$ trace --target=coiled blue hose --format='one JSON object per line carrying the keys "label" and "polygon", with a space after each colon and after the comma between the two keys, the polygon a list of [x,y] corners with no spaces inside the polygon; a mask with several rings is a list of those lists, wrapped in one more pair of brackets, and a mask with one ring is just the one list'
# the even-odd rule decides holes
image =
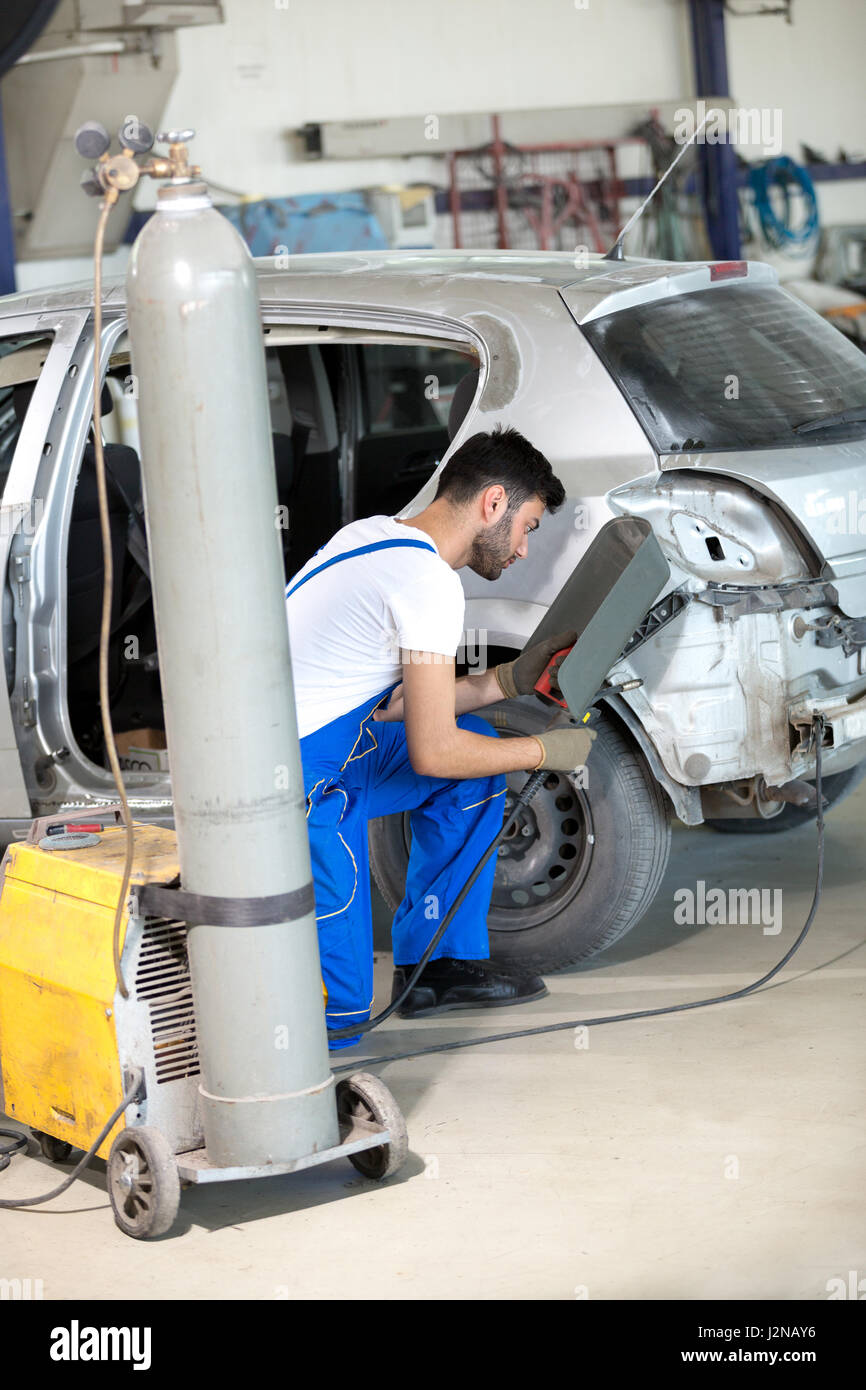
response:
{"label": "coiled blue hose", "polygon": [[[772,248],[793,253],[805,253],[819,233],[820,225],[817,198],[812,180],[807,170],[788,156],[781,156],[749,170],[749,179],[763,237]],[[792,188],[799,188],[803,198],[805,215],[798,225],[792,225]],[[770,189],[775,183],[784,194],[784,219],[779,218],[771,205]]]}

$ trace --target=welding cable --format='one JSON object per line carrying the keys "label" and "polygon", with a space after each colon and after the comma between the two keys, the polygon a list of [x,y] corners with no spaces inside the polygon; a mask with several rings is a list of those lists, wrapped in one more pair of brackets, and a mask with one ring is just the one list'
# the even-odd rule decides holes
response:
{"label": "welding cable", "polygon": [[[128,1105],[136,1098],[143,1080],[143,1071],[137,1068],[132,1071],[132,1080],[122,1099],[111,1115],[90,1147],[63,1181],[56,1187],[47,1193],[39,1196],[15,1200],[7,1199],[0,1199],[0,1208],[18,1208],[39,1205],[47,1202],[60,1195],[70,1187],[88,1165]],[[26,1147],[27,1135],[20,1135],[25,1143],[16,1145],[16,1149]],[[0,1132],[5,1135],[10,1135],[14,1132],[6,1130]],[[0,1164],[0,1167],[8,1166],[8,1157],[5,1164]]]}
{"label": "welding cable", "polygon": [[7,1168],[13,1155],[27,1146],[28,1138],[27,1134],[20,1131],[2,1128],[0,1132],[0,1138],[13,1140],[12,1143],[0,1146],[0,1172]]}
{"label": "welding cable", "polygon": [[329,1041],[350,1038],[372,1031],[394,1013],[409,995],[432,954],[482,870],[522,808],[528,804],[538,791],[548,774],[548,770],[532,773],[517,796],[513,809],[478,860],[414,969],[400,994],[378,1015],[370,1020],[336,1030],[328,1030]]}
{"label": "welding cable", "polygon": [[[540,789],[550,770],[534,771],[517,795],[514,807],[480,857],[414,968],[403,989],[380,1014],[369,1020],[337,1030],[328,1029],[328,1040],[351,1038],[371,1031],[382,1023],[398,1009],[408,996],[462,903],[484,867],[523,807],[527,806]],[[545,731],[559,723],[560,713],[557,709],[546,726]]]}
{"label": "welding cable", "polygon": [[108,667],[114,575],[106,476],[101,427],[101,403],[100,344],[102,332],[102,257],[106,222],[118,195],[112,188],[102,200],[94,245],[93,406],[93,430],[99,513],[103,556],[103,594],[99,649],[99,701],[103,734],[110,767],[122,809],[122,821],[125,833],[125,859],[120,891],[116,905],[112,936],[113,960],[117,987],[124,1000],[130,995],[124,978],[120,956],[120,931],[134,859],[134,838],[131,815],[122,776],[111,722]]}
{"label": "welding cable", "polygon": [[597,1026],[677,1013],[732,1001],[750,995],[777,975],[792,958],[803,942],[814,920],[822,896],[824,863],[824,823],[822,785],[822,743],[824,728],[823,715],[813,717],[812,729],[815,746],[815,780],[817,803],[817,858],[815,886],[811,906],[805,923],[794,943],[777,963],[758,979],[739,989],[719,996],[660,1007],[592,1018],[588,1018],[437,1044],[397,1054],[366,1058],[332,1068],[333,1073],[362,1070],[375,1065],[517,1038],[536,1036],[583,1027]]}

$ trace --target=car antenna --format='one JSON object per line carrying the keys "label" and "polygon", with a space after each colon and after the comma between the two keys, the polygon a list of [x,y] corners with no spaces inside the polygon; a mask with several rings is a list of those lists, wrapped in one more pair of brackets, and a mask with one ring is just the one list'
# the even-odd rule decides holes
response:
{"label": "car antenna", "polygon": [[620,261],[624,259],[622,244],[625,236],[640,217],[661,186],[682,158],[689,147],[694,141],[713,112],[708,110],[700,123],[664,172],[654,187],[628,220],[619,234],[614,244],[602,259]]}

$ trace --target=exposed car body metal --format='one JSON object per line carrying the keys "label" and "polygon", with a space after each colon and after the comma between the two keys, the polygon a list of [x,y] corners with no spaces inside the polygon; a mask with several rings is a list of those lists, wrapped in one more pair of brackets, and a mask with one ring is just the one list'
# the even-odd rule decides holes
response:
{"label": "exposed car body metal", "polygon": [[[343,253],[294,257],[285,271],[271,261],[257,262],[264,325],[306,341],[324,329],[330,341],[419,338],[466,345],[476,355],[480,374],[475,398],[442,461],[472,433],[501,423],[515,426],[545,453],[566,487],[567,500],[556,516],[547,516],[522,565],[510,567],[495,585],[464,573],[467,630],[492,646],[520,648],[604,521],[624,511],[649,519],[671,565],[670,589],[691,597],[674,619],[620,661],[610,680],[635,686],[609,699],[684,821],[700,822],[700,790],[756,777],[775,787],[814,773],[814,756],[799,735],[807,711],[821,704],[830,730],[823,764],[828,775],[866,759],[866,731],[860,713],[866,687],[866,650],[851,627],[845,640],[822,646],[818,632],[866,614],[866,538],[833,530],[829,501],[866,491],[866,441],[818,443],[795,449],[658,455],[617,384],[578,325],[631,306],[724,284],[708,266],[627,261],[615,263],[542,253]],[[43,328],[55,337],[20,439],[2,501],[4,518],[39,496],[45,504],[37,531],[0,537],[9,700],[0,698],[0,759],[4,773],[0,818],[10,838],[30,812],[111,799],[110,775],[85,757],[72,734],[64,697],[66,611],[65,554],[72,498],[90,412],[90,285],[11,296],[0,302],[0,333]],[[130,802],[138,814],[165,821],[171,813],[170,784],[165,774],[129,774]],[[103,367],[125,329],[122,285],[109,284],[104,297]],[[747,265],[738,281],[772,286],[775,274],[765,265]],[[435,493],[438,469],[405,512],[419,511]]]}
{"label": "exposed car body metal", "polygon": [[777,502],[798,530],[827,561],[822,574],[834,581],[841,609],[852,617],[866,613],[866,514],[862,530],[838,528],[837,519],[852,492],[862,500],[866,451],[862,442],[824,443],[819,448],[799,450],[764,450],[733,456],[723,453],[660,458],[662,470],[692,470],[698,474],[735,476]]}

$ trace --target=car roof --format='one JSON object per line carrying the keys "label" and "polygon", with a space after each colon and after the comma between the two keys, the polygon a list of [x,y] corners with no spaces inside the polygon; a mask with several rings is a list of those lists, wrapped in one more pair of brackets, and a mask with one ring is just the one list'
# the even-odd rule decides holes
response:
{"label": "car roof", "polygon": [[480,277],[501,280],[524,280],[560,287],[604,271],[612,265],[600,255],[524,250],[429,250],[317,254],[290,257],[291,269],[277,269],[275,258],[262,258],[257,261],[260,277],[266,280],[282,276],[289,278],[298,273],[347,275],[360,272],[375,272],[387,277]]}
{"label": "car roof", "polygon": [[[632,286],[637,272],[643,284],[707,266],[708,262],[668,262],[629,257],[619,261],[606,260],[600,253],[584,253],[582,248],[573,253],[537,251],[461,250],[377,251],[290,255],[287,269],[281,257],[257,258],[255,262],[262,302],[291,299],[300,277],[319,277],[348,286],[353,277],[364,277],[368,287],[371,280],[381,280],[389,299],[403,284],[408,292],[420,282],[477,279],[523,284],[536,291],[540,285],[556,291],[604,276],[607,291]],[[91,307],[93,303],[93,282],[85,280],[50,288],[41,288],[0,297],[0,313],[7,315]],[[122,309],[125,302],[125,277],[115,276],[103,280],[103,302],[107,308]]]}

